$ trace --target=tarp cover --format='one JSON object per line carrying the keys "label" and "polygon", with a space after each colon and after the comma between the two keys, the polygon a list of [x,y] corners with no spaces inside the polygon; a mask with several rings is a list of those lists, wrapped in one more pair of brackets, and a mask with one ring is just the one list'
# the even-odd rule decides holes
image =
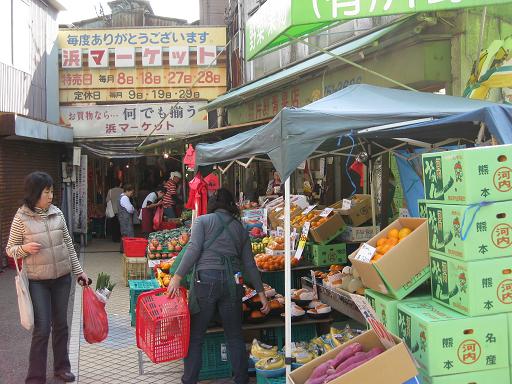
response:
{"label": "tarp cover", "polygon": [[[324,143],[321,150],[335,150],[337,140],[325,141],[348,134],[357,136],[357,132],[364,129],[425,118],[442,118],[470,113],[465,119],[472,118],[470,124],[481,119],[487,124],[490,131],[503,143],[512,142],[512,107],[458,97],[385,88],[363,84],[357,84],[346,88],[301,108],[283,108],[272,121],[265,125],[212,144],[200,144],[196,146],[196,166],[210,165],[265,154],[269,156],[284,181],[306,159]],[[405,128],[390,128],[386,133],[391,137],[399,137],[414,138],[413,134],[425,137],[433,122],[429,125],[417,126],[413,129]],[[377,137],[377,131],[364,134],[368,138]],[[325,148],[326,142],[333,148]],[[451,127],[457,121],[450,121]],[[444,132],[444,138],[450,137]],[[465,125],[460,125],[463,130]],[[458,138],[458,134],[452,137]]]}

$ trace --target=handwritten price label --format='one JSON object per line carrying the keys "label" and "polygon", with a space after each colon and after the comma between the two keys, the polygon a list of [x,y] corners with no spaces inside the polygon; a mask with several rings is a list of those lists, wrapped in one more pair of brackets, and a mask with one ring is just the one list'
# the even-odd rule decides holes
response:
{"label": "handwritten price label", "polygon": [[350,210],[352,206],[351,205],[351,200],[349,199],[343,199],[342,204],[342,210]]}
{"label": "handwritten price label", "polygon": [[298,260],[299,260],[303,257],[302,256],[306,243],[307,240],[310,227],[310,222],[306,222],[303,227],[302,230],[296,252],[294,258]]}
{"label": "handwritten price label", "polygon": [[367,263],[371,261],[377,249],[373,247],[366,243],[364,243],[360,248],[355,257],[355,259],[356,259],[363,262],[367,262]]}
{"label": "handwritten price label", "polygon": [[372,328],[379,338],[384,347],[388,349],[396,345],[396,343],[393,338],[393,337],[382,323],[378,320],[375,312],[364,296],[353,294],[349,294],[352,300],[368,323]]}
{"label": "handwritten price label", "polygon": [[328,208],[330,207],[326,208],[321,212],[319,216],[324,218],[328,217],[330,213],[335,209],[333,208]]}
{"label": "handwritten price label", "polygon": [[306,208],[302,213],[302,215],[306,215],[312,211],[317,205],[318,204],[313,204],[315,205],[311,205]]}

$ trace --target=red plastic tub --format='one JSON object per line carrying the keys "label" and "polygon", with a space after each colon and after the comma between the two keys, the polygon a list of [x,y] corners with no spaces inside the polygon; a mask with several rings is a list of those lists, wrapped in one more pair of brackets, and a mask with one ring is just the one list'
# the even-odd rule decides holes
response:
{"label": "red plastic tub", "polygon": [[148,240],[144,238],[137,238],[123,237],[122,241],[123,241],[124,254],[128,257],[143,257],[146,255],[146,251],[148,244]]}

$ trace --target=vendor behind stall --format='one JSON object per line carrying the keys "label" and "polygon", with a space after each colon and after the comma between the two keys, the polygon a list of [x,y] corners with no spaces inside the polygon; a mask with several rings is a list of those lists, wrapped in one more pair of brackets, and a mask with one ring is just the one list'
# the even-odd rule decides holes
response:
{"label": "vendor behind stall", "polygon": [[165,187],[161,186],[155,189],[155,191],[148,194],[144,200],[139,214],[139,218],[141,221],[142,232],[146,238],[149,234],[149,233],[153,232],[153,220],[155,209],[159,206],[163,204],[163,198],[167,190]]}
{"label": "vendor behind stall", "polygon": [[269,182],[267,187],[266,194],[267,196],[272,195],[281,195],[283,194],[282,189],[282,182],[279,173],[275,170],[272,171],[273,178]]}
{"label": "vendor behind stall", "polygon": [[183,204],[182,200],[179,198],[178,191],[178,184],[182,177],[181,173],[177,171],[170,172],[170,179],[166,182],[165,187],[167,190],[164,196],[163,201],[164,215],[168,218],[177,218],[176,206]]}

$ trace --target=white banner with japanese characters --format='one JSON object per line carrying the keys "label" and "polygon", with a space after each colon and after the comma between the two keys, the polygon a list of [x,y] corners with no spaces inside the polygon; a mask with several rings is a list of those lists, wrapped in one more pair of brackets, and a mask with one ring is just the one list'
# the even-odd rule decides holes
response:
{"label": "white banner with japanese characters", "polygon": [[207,112],[198,110],[207,102],[172,102],[168,103],[156,103],[109,105],[75,106],[61,106],[60,111],[60,119],[62,124],[67,124],[73,127],[75,138],[125,137],[134,136],[145,136],[153,132],[153,135],[174,135],[178,136],[194,134],[206,131],[208,127]]}

